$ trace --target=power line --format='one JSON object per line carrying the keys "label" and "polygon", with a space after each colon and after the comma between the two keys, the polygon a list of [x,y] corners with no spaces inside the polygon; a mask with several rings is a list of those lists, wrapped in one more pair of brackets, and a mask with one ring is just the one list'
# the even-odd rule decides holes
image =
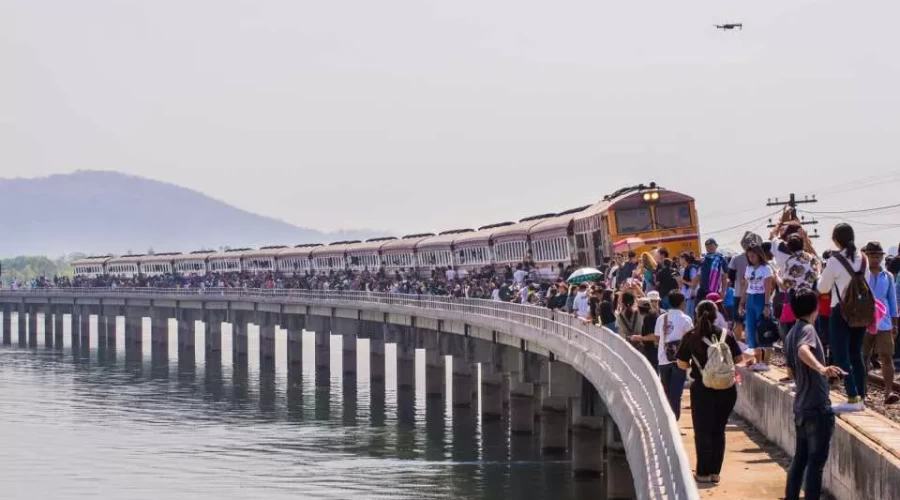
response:
{"label": "power line", "polygon": [[870,213],[875,212],[895,209],[900,208],[900,204],[895,204],[879,207],[874,207],[870,208],[853,210],[835,211],[829,211],[817,212],[804,210],[805,213],[816,215],[837,215],[859,213]]}
{"label": "power line", "polygon": [[776,211],[765,215],[731,227],[720,229],[713,231],[704,231],[704,234],[707,235],[717,234],[733,230],[759,222],[767,219],[775,215],[781,211]]}

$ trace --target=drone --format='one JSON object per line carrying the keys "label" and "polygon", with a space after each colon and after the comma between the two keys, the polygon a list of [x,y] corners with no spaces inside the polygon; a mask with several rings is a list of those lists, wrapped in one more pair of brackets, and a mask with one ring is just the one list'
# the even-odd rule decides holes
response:
{"label": "drone", "polygon": [[714,25],[716,29],[719,29],[724,31],[727,30],[732,30],[736,28],[742,30],[743,26],[742,23],[730,23],[726,24],[718,24]]}

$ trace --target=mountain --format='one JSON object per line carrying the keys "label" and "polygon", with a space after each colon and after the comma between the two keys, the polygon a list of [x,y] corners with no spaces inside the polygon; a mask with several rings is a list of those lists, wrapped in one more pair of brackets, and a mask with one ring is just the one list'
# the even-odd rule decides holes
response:
{"label": "mountain", "polygon": [[383,231],[361,230],[347,230],[330,233],[296,226],[277,219],[247,212],[193,190],[162,182],[114,172],[98,171],[79,171],[74,173],[34,179],[0,179],[0,256],[29,255],[45,255],[56,256],[74,252],[123,254],[129,250],[142,253],[151,248],[157,251],[189,251],[205,248],[256,246],[267,244],[325,243],[342,239],[363,239],[384,235]]}

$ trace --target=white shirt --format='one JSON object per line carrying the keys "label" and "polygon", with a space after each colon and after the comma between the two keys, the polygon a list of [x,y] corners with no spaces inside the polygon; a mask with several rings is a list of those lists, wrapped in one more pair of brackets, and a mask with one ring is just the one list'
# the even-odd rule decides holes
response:
{"label": "white shirt", "polygon": [[772,267],[767,264],[757,267],[753,267],[752,265],[748,265],[744,277],[747,284],[747,295],[754,295],[765,294],[765,279],[773,276]]}
{"label": "white shirt", "polygon": [[445,273],[446,278],[448,281],[452,281],[455,279],[456,275],[455,271],[452,269],[447,269]]}
{"label": "white shirt", "polygon": [[[818,289],[821,294],[832,292],[835,287],[840,291],[841,297],[843,297],[851,280],[851,276],[834,255],[827,262],[818,282]],[[853,260],[847,259],[852,269],[858,272],[864,264],[861,253],[857,252]],[[832,298],[831,303],[832,307],[837,306],[840,301],[837,293],[831,293]]]}
{"label": "white shirt", "polygon": [[783,274],[786,270],[786,263],[791,254],[781,250],[780,245],[784,243],[781,239],[776,238],[771,241],[771,251],[775,265],[778,271]]}
{"label": "white shirt", "polygon": [[[693,319],[682,311],[677,309],[673,309],[658,318],[655,327],[655,335],[659,337],[658,350],[658,361],[660,366],[672,363],[666,358],[664,344],[670,342],[679,341],[686,332],[690,331],[694,326]],[[668,322],[668,330],[663,332],[667,316],[669,317]]]}
{"label": "white shirt", "polygon": [[574,300],[573,305],[574,308],[578,317],[584,319],[588,319],[590,315],[590,311],[588,295],[586,291],[582,292],[578,292]]}
{"label": "white shirt", "polygon": [[491,299],[494,301],[500,301],[500,293],[499,289],[496,288],[492,290],[491,295]]}
{"label": "white shirt", "polygon": [[514,276],[514,283],[517,285],[524,285],[528,273],[521,269],[519,269],[514,272],[513,278]]}

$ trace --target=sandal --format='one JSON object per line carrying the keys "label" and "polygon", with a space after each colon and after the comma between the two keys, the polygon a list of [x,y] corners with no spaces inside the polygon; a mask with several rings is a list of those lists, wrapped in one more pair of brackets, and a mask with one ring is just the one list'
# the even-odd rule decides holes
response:
{"label": "sandal", "polygon": [[885,397],[884,403],[887,405],[894,404],[900,402],[900,395],[899,395],[895,393],[891,393]]}
{"label": "sandal", "polygon": [[712,474],[710,477],[712,483],[715,484],[719,484],[721,480],[721,479],[720,475],[716,474]]}
{"label": "sandal", "polygon": [[712,476],[701,476],[695,475],[695,479],[697,483],[702,484],[711,484],[713,483],[712,478]]}

